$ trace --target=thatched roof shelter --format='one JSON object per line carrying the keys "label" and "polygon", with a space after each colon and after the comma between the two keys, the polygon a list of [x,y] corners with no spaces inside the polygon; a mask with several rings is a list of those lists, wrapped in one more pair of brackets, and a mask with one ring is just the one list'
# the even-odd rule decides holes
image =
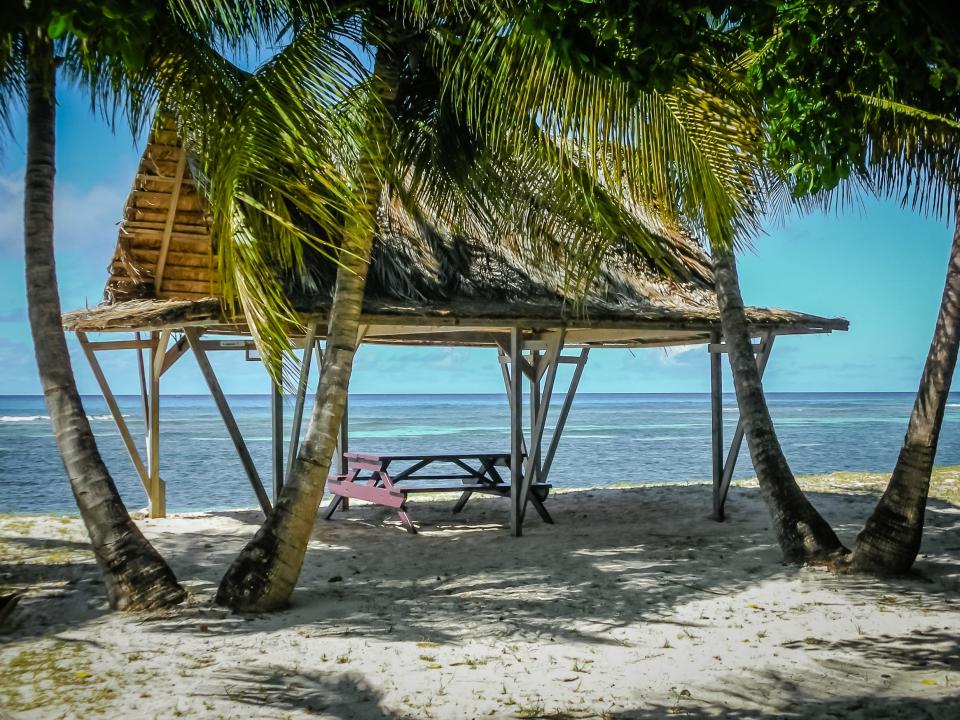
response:
{"label": "thatched roof shelter", "polygon": [[[677,271],[667,278],[650,259],[625,242],[609,251],[585,298],[576,298],[564,289],[563,272],[542,259],[534,261],[521,239],[453,236],[438,223],[413,218],[386,202],[368,281],[363,320],[366,342],[402,342],[487,345],[517,324],[528,335],[562,326],[568,327],[568,342],[596,345],[651,345],[706,341],[719,324],[709,259],[696,242],[647,214],[639,219],[672,250]],[[101,305],[65,314],[65,328],[77,331],[137,331],[199,326],[227,332],[244,330],[243,318],[227,317],[217,299],[216,260],[207,227],[204,204],[193,179],[190,160],[173,130],[159,127],[152,132],[125,207]],[[753,328],[784,333],[826,332],[847,329],[847,321],[779,309],[751,308],[748,312]],[[299,288],[291,294],[305,322],[324,320],[329,309],[335,273],[331,262],[319,263],[311,292]]]}
{"label": "thatched roof shelter", "polygon": [[[511,497],[511,529],[519,535],[528,498],[545,520],[545,481],[590,349],[597,347],[650,347],[707,343],[711,357],[714,511],[719,520],[743,435],[739,426],[724,460],[721,383],[722,336],[709,258],[699,244],[649,213],[636,210],[637,220],[669,250],[670,275],[626,240],[609,249],[586,292],[571,293],[565,288],[562,258],[534,254],[523,238],[452,234],[437,217],[412,218],[387,198],[382,203],[361,321],[363,343],[496,347],[511,409],[511,450],[495,456],[510,468],[510,483],[493,486],[491,491]],[[244,318],[226,314],[216,280],[217,250],[211,240],[204,203],[194,179],[190,158],[171,127],[160,123],[152,131],[123,213],[102,304],[64,314],[64,328],[76,332],[150,500],[151,516],[164,516],[165,491],[159,465],[160,383],[162,375],[188,351],[194,354],[262,508],[269,510],[271,503],[207,355],[210,350],[254,350]],[[286,464],[288,473],[296,454],[311,358],[325,332],[337,268],[329,260],[311,258],[311,279],[287,284],[289,297],[307,331],[292,344],[303,351],[292,434]],[[147,462],[141,457],[96,356],[99,350],[136,350],[147,418]],[[762,373],[777,335],[846,331],[848,321],[781,309],[747,308],[753,334],[761,339],[756,355]],[[282,485],[284,473],[283,406],[280,389],[273,389],[273,474],[275,494]],[[547,448],[543,440],[559,364],[575,366]],[[90,340],[90,332],[133,333],[133,339]],[[529,433],[524,435],[524,382],[528,387],[531,407]],[[340,472],[344,473],[348,426],[345,418],[341,433]],[[484,468],[474,478],[487,474],[493,455],[486,454]],[[471,493],[492,488],[464,492],[458,509]],[[580,350],[573,355],[563,355],[570,346]],[[232,334],[236,339],[212,339]]]}

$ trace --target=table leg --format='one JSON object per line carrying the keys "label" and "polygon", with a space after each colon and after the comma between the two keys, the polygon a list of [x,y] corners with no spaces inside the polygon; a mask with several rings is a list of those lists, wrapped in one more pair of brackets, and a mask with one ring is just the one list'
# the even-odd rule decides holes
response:
{"label": "table leg", "polygon": [[413,534],[417,534],[417,531],[412,522],[409,516],[406,511],[402,510],[398,510],[397,513],[403,526],[409,533]]}
{"label": "table leg", "polygon": [[538,499],[534,493],[529,494],[529,501],[533,506],[544,522],[548,524],[554,524],[554,521],[539,498]]}
{"label": "table leg", "polygon": [[474,491],[468,490],[463,492],[457,502],[454,506],[452,512],[455,514],[461,512],[463,508],[472,495]]}
{"label": "table leg", "polygon": [[335,496],[326,510],[324,517],[325,520],[330,520],[336,510],[341,504],[344,499],[343,496],[338,495]]}
{"label": "table leg", "polygon": [[[481,467],[479,471],[473,471],[472,468],[468,468],[471,472],[475,472],[477,481],[481,483],[489,479],[491,485],[497,484],[498,478],[489,477],[491,472],[496,473],[492,469],[496,458],[486,458],[481,461]],[[461,511],[473,494],[473,491],[468,490],[463,492],[457,502],[454,506],[452,512],[457,515]],[[462,463],[458,463],[463,467],[468,467]]]}

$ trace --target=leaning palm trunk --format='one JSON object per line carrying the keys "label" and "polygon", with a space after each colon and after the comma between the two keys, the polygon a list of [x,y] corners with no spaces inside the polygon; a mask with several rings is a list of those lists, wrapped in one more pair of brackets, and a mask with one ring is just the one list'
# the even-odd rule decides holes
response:
{"label": "leaning palm trunk", "polygon": [[101,458],[78,393],[60,317],[61,312],[54,261],[53,232],[53,209],[55,166],[55,68],[49,40],[32,40],[28,61],[28,134],[24,212],[26,283],[29,317],[38,368],[58,448],[83,520],[89,533],[111,608],[129,610],[157,608],[180,603],[186,596],[169,567],[132,521]]}
{"label": "leaning palm trunk", "polygon": [[934,333],[905,437],[893,474],[881,499],[859,535],[847,569],[876,574],[896,574],[909,570],[917,556],[921,543],[928,490],[942,422],[960,347],[960,201],[956,209],[954,235],[943,294]]}
{"label": "leaning palm trunk", "polygon": [[825,560],[845,550],[829,524],[822,518],[797,485],[778,440],[766,402],[754,354],[744,306],[740,291],[733,249],[713,249],[716,288],[724,338],[728,349],[738,404],[751,457],[762,493],[772,517],[780,546],[786,561],[796,563]]}
{"label": "leaning palm trunk", "polygon": [[376,216],[384,191],[382,175],[386,153],[384,146],[390,119],[387,113],[398,93],[398,69],[385,50],[381,48],[377,54],[372,81],[377,98],[370,121],[370,148],[361,152],[359,169],[362,186],[362,204],[346,221],[319,382],[312,418],[288,482],[284,486],[274,509],[254,537],[235,560],[221,581],[216,598],[217,603],[239,611],[266,612],[286,606],[298,579],[335,450],[357,346],[364,291],[376,228]]}

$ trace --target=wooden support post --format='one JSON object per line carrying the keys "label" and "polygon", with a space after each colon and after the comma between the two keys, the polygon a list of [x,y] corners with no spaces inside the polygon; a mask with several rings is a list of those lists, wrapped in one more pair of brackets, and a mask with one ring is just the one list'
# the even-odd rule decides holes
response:
{"label": "wooden support post", "polygon": [[305,338],[302,360],[291,429],[286,472],[286,476],[290,477],[298,451],[302,425],[302,420],[306,394],[308,387],[309,377],[316,338],[316,324],[311,324]]}
{"label": "wooden support post", "polygon": [[338,437],[337,454],[337,468],[338,474],[347,474],[347,461],[345,456],[349,449],[349,395],[345,401]]}
{"label": "wooden support post", "polygon": [[161,376],[165,373],[190,349],[186,337],[181,337],[166,353],[160,371]]}
{"label": "wooden support post", "polygon": [[[145,367],[143,357],[143,348],[136,348],[141,394],[143,414],[145,426],[145,434],[149,432],[148,424],[149,410],[148,394],[147,387]],[[136,342],[139,343],[142,341],[140,332],[135,333]]]}
{"label": "wooden support post", "polygon": [[511,443],[511,483],[510,492],[511,510],[510,521],[512,536],[522,536],[521,514],[522,452],[523,442],[522,383],[522,336],[519,327],[512,327],[510,334],[510,351],[511,371],[510,375]]}
{"label": "wooden support post", "polygon": [[589,355],[589,348],[582,348],[580,355],[576,359],[576,366],[560,411],[551,441],[543,462],[540,481],[546,482],[567,420],[583,371]]}
{"label": "wooden support post", "polygon": [[[530,450],[523,479],[520,510],[520,521],[522,525],[532,483],[536,481],[542,481],[540,474],[540,465],[542,442],[557,372],[559,365],[559,358],[562,353],[564,340],[564,331],[560,330],[547,356],[548,367],[544,384],[542,402],[539,402],[539,370],[534,385],[537,391],[536,396],[538,400],[536,413],[533,417],[533,426],[531,427]],[[533,365],[538,368],[538,362]]]}
{"label": "wooden support post", "polygon": [[530,388],[530,422],[531,452],[527,462],[533,469],[533,481],[537,481],[540,462],[539,447],[534,439],[534,435],[540,413],[541,399],[541,384],[540,363],[542,352],[535,350],[530,352],[530,360],[533,371],[529,378]]}
{"label": "wooden support post", "polygon": [[269,513],[272,509],[270,501],[229,406],[204,349],[201,347],[198,331],[194,328],[184,328],[185,334],[197,360],[198,365],[218,408],[220,414],[236,449],[248,478],[260,505],[265,513]]}
{"label": "wooden support post", "polygon": [[[512,380],[512,376],[513,370],[511,366],[511,358],[509,344],[506,349],[500,348],[498,352],[498,357],[508,401],[508,405],[512,408],[513,389]],[[526,455],[527,451],[525,434],[521,433],[521,450],[523,455]]]}
{"label": "wooden support post", "polygon": [[[717,351],[710,351],[711,407],[712,468],[713,506],[713,519],[719,522],[724,520],[724,505],[721,489],[723,470],[723,411],[722,388],[722,355]],[[713,332],[711,336],[711,345],[720,345],[720,332]]]}
{"label": "wooden support post", "polygon": [[149,497],[150,489],[149,474],[131,433],[113,394],[98,360],[84,332],[77,332],[79,341],[110,412],[118,428],[122,440],[145,491]]}
{"label": "wooden support post", "polygon": [[154,518],[162,518],[166,516],[165,503],[165,484],[160,475],[160,376],[157,370],[159,360],[165,351],[165,347],[161,346],[161,339],[165,340],[167,336],[156,332],[151,332],[151,338],[155,343],[151,350],[149,367],[150,373],[147,448],[149,479],[149,517]]}
{"label": "wooden support post", "polygon": [[[742,419],[739,418],[726,459],[723,464],[722,473],[719,489],[721,516],[721,521],[723,516],[723,509],[744,437],[744,427]],[[776,333],[768,333],[762,337],[756,359],[760,376],[762,378],[771,353]]]}
{"label": "wooden support post", "polygon": [[271,444],[272,458],[273,502],[277,503],[284,484],[284,454],[283,431],[283,388],[271,379],[272,392],[271,397],[271,418],[272,440]]}

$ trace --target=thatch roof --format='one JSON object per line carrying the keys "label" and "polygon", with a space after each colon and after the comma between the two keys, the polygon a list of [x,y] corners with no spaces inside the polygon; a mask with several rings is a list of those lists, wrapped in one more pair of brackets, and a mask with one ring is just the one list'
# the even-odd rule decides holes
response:
{"label": "thatch roof", "polygon": [[[369,341],[394,342],[428,342],[489,344],[497,332],[518,324],[529,333],[559,327],[578,328],[583,341],[610,344],[662,344],[703,340],[719,325],[709,259],[697,242],[646,213],[637,215],[642,223],[672,249],[676,271],[669,278],[631,244],[624,242],[607,253],[585,299],[574,300],[565,289],[559,260],[534,256],[521,239],[453,236],[434,218],[413,218],[385,199],[368,281],[363,320]],[[227,318],[217,297],[215,261],[202,200],[193,181],[189,159],[172,128],[158,124],[149,137],[124,213],[102,305],[65,314],[65,328],[78,331],[137,330],[202,326],[226,332],[245,332],[243,318]],[[752,308],[747,312],[754,327],[789,333],[846,330],[847,321],[782,310]],[[330,262],[317,263],[311,289],[291,288],[291,298],[306,322],[323,322],[329,310],[336,268]]]}

